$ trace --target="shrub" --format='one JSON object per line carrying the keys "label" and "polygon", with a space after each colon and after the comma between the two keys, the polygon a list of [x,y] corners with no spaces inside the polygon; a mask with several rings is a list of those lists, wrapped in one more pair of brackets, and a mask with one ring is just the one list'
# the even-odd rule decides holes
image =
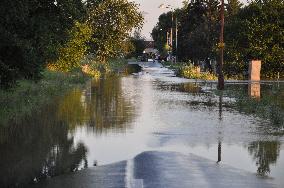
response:
{"label": "shrub", "polygon": [[217,80],[217,76],[209,72],[200,72],[200,67],[198,67],[191,65],[183,65],[185,66],[181,66],[177,71],[177,75],[180,76],[190,79],[194,79],[211,80]]}

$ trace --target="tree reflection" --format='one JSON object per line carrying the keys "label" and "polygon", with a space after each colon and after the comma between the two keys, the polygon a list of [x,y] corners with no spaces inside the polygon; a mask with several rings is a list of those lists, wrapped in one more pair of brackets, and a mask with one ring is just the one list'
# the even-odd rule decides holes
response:
{"label": "tree reflection", "polygon": [[192,94],[196,93],[200,93],[202,92],[201,88],[198,84],[194,83],[185,83],[181,84],[179,89],[180,89],[181,92],[185,92],[194,93]]}
{"label": "tree reflection", "polygon": [[134,109],[132,103],[126,99],[122,90],[121,78],[115,77],[109,77],[109,78],[97,80],[94,80],[90,87],[86,90],[82,90],[76,89],[71,92],[64,97],[59,103],[58,110],[58,119],[68,123],[70,130],[74,130],[76,127],[85,125],[89,128],[94,128],[95,131],[100,133],[110,131],[108,130],[117,131],[121,131],[126,129],[128,125],[127,122],[131,121],[133,117],[134,113]]}
{"label": "tree reflection", "polygon": [[113,78],[108,78],[100,80],[94,81],[92,84],[91,92],[92,92],[91,96],[85,98],[88,100],[87,103],[88,112],[90,116],[89,126],[94,127],[97,132],[105,132],[109,130],[116,131],[120,131],[124,130],[129,127],[129,123],[133,119],[134,115],[134,109],[132,103],[126,99],[122,90],[122,79],[115,77],[111,77]]}
{"label": "tree reflection", "polygon": [[249,152],[253,157],[255,161],[256,159],[256,164],[258,168],[257,171],[258,174],[262,176],[267,175],[270,173],[270,165],[276,163],[279,156],[280,150],[280,142],[278,141],[257,141],[250,143],[250,144],[248,148]]}
{"label": "tree reflection", "polygon": [[73,139],[68,133],[69,128],[67,123],[57,119],[57,105],[51,105],[45,107],[42,111],[34,113],[33,118],[28,119],[24,119],[20,122],[11,124],[7,127],[0,127],[0,138],[1,136],[0,149],[1,153],[0,158],[0,187],[29,187],[30,183],[49,177],[55,176],[67,172],[77,171],[82,166],[86,166],[87,161],[86,156],[87,148],[81,143],[75,145]]}
{"label": "tree reflection", "polygon": [[24,118],[21,122],[13,123],[6,127],[0,127],[0,187],[28,187],[30,183],[49,177],[57,176],[64,173],[76,171],[80,169],[88,166],[87,156],[86,158],[87,150],[83,143],[75,143],[73,138],[72,133],[78,126],[86,126],[100,133],[110,130],[121,131],[125,130],[134,116],[134,109],[132,103],[123,95],[121,78],[109,78],[94,82],[88,90],[75,89],[67,94],[62,99],[44,107],[41,111],[35,112],[31,118]]}
{"label": "tree reflection", "polygon": [[90,119],[90,117],[87,111],[87,107],[85,103],[85,99],[84,92],[81,91],[83,90],[78,89],[74,89],[74,90],[70,92],[63,98],[59,102],[57,115],[59,119],[64,121],[68,123],[70,130],[74,130],[77,126],[81,126],[85,124],[84,123]]}

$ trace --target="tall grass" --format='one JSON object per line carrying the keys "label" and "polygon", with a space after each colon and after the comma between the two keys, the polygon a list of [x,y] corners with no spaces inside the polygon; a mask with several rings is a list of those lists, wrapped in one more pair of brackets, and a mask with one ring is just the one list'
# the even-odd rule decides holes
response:
{"label": "tall grass", "polygon": [[86,82],[87,78],[83,74],[79,72],[69,73],[64,73],[48,71],[43,72],[43,77],[40,81],[36,82],[28,80],[22,80],[18,82],[17,86],[8,90],[0,90],[0,126],[7,125],[10,121],[17,122],[22,118],[26,116],[32,116],[34,110],[40,109],[41,106],[53,100],[57,97],[62,96],[67,90],[72,88],[76,86],[79,86]]}
{"label": "tall grass", "polygon": [[283,88],[277,88],[274,84],[271,89],[266,93],[262,93],[261,98],[255,98],[247,96],[247,93],[242,90],[243,89],[237,88],[226,91],[226,95],[229,97],[235,98],[237,100],[234,104],[234,108],[235,108],[239,111],[248,114],[253,114],[265,120],[269,120],[273,128],[277,129],[276,130],[280,129],[283,134],[284,132],[283,130],[284,126],[284,102]]}
{"label": "tall grass", "polygon": [[190,79],[194,79],[209,80],[216,80],[218,79],[217,76],[209,72],[200,72],[200,68],[196,67],[192,65],[181,65],[177,70],[177,76],[179,76]]}

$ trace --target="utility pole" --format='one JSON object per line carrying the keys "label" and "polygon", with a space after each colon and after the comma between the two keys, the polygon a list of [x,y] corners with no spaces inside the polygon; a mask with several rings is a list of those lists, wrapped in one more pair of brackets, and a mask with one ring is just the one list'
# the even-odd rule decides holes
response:
{"label": "utility pole", "polygon": [[220,10],[221,23],[220,40],[218,47],[219,47],[220,52],[220,56],[218,68],[218,90],[223,90],[224,88],[224,80],[223,69],[224,53],[224,46],[225,48],[224,39],[224,0],[221,0],[221,12]]}
{"label": "utility pole", "polygon": [[[171,22],[170,37],[169,45],[171,50],[171,57],[173,54],[173,49],[174,45],[173,42],[173,38],[174,22],[174,10],[172,6],[170,5],[161,4],[158,8],[169,9],[170,9],[172,14],[171,17]],[[175,32],[176,36],[175,41],[176,49],[176,53],[175,56],[176,54],[175,62],[177,59],[177,51],[178,39],[177,37],[178,31],[177,27],[178,29],[177,22],[177,16],[175,20],[176,22],[176,29],[175,27],[176,31]]]}
{"label": "utility pole", "polygon": [[173,53],[173,25],[174,17],[173,13],[174,14],[172,9],[172,16],[171,29],[171,46],[170,44],[171,48],[171,57]]}
{"label": "utility pole", "polygon": [[176,26],[176,46],[175,55],[176,57],[175,58],[176,63],[178,59],[177,53],[178,49],[178,27],[177,18],[177,14],[176,16],[176,20],[175,18]]}
{"label": "utility pole", "polygon": [[169,47],[169,32],[167,30],[167,44]]}

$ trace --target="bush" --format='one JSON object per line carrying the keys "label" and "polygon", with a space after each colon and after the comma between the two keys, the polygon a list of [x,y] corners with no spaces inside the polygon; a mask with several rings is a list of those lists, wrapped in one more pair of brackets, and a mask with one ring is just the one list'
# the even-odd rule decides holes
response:
{"label": "bush", "polygon": [[22,80],[18,81],[18,85],[8,90],[0,90],[0,126],[5,125],[10,121],[16,121],[16,122],[25,116],[30,116],[34,110],[40,109],[41,106],[54,100],[55,97],[59,96],[64,95],[67,90],[85,83],[87,79],[81,72],[72,73],[65,73],[50,71],[44,71],[42,74],[43,78],[36,83],[34,81],[26,80]]}
{"label": "bush", "polygon": [[209,72],[200,72],[200,67],[193,66],[192,64],[190,65],[184,65],[180,67],[177,71],[177,75],[180,76],[190,79],[194,79],[211,80],[217,80],[217,76]]}

